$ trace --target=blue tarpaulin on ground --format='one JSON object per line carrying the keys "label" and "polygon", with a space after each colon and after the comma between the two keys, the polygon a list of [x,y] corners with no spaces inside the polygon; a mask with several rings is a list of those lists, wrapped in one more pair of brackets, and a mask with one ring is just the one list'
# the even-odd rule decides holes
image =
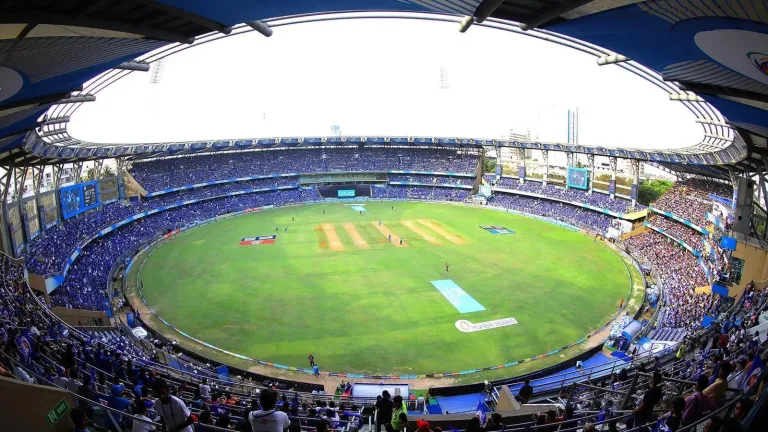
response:
{"label": "blue tarpaulin on ground", "polygon": [[701,324],[703,328],[706,328],[710,326],[715,319],[716,318],[706,315],[705,315],[702,320],[702,322]]}

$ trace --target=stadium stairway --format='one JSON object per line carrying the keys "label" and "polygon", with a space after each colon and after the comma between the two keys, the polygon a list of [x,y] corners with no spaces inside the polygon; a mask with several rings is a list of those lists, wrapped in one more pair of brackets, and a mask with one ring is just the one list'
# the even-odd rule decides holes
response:
{"label": "stadium stairway", "polygon": [[[584,367],[583,372],[579,371],[575,366],[544,377],[530,380],[536,394],[555,391],[579,381],[583,381],[586,378],[592,379],[610,376],[612,372],[617,371],[624,367],[625,363],[628,363],[626,359],[618,359],[612,358],[602,353],[598,353],[583,362]],[[509,386],[510,391],[516,396],[523,383],[520,382]]]}
{"label": "stadium stairway", "polygon": [[678,342],[684,339],[686,334],[686,330],[682,328],[662,328],[658,329],[654,329],[647,337],[653,341],[667,341]]}

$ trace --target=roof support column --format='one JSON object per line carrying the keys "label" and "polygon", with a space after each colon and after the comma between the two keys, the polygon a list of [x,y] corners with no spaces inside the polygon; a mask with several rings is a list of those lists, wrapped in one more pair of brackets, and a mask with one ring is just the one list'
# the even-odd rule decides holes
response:
{"label": "roof support column", "polygon": [[549,169],[548,156],[548,150],[541,150],[544,167],[543,182],[544,186],[547,186],[548,180]]}
{"label": "roof support column", "polygon": [[571,152],[566,152],[566,164],[565,185],[565,189],[569,191],[568,180],[568,175],[567,168],[569,168],[573,166],[573,153]]}
{"label": "roof support column", "polygon": [[609,184],[609,188],[610,198],[613,199],[615,198],[616,185],[617,165],[617,157],[611,157],[609,158],[611,173],[611,179]]}
{"label": "roof support column", "polygon": [[639,191],[640,171],[640,160],[630,159],[631,164],[631,168],[633,177],[633,182],[631,188],[631,205],[633,209],[636,205],[636,203]]}
{"label": "roof support column", "polygon": [[27,220],[28,218],[23,207],[23,197],[27,172],[27,168],[23,167],[14,167],[14,185],[17,196],[16,206],[17,206],[21,221],[21,227],[20,227],[23,239],[23,243],[25,246],[29,239],[29,235],[27,227]]}
{"label": "roof support column", "polygon": [[526,149],[522,148],[517,149],[518,153],[518,162],[519,160],[518,172],[519,180],[520,184],[524,184],[526,175],[525,158],[525,150]]}
{"label": "roof support column", "polygon": [[2,218],[2,247],[5,253],[10,256],[15,256],[15,252],[13,248],[11,239],[7,208],[8,191],[10,188],[10,182],[12,174],[12,167],[6,167],[2,175],[0,175],[0,186],[3,190],[0,190],[0,211]]}
{"label": "roof support column", "polygon": [[739,175],[732,168],[728,168],[731,181],[733,189],[732,200],[732,207],[735,211],[736,208],[738,195],[738,191]]}
{"label": "roof support column", "polygon": [[595,156],[592,154],[587,154],[589,173],[590,178],[589,179],[589,186],[588,193],[590,196],[593,192],[593,186],[595,178],[595,163],[594,165]]}
{"label": "roof support column", "polygon": [[37,212],[37,216],[39,227],[39,236],[45,236],[45,224],[44,207],[41,207],[40,196],[40,189],[41,191],[44,176],[45,164],[40,166],[32,166],[32,175],[35,205]]}

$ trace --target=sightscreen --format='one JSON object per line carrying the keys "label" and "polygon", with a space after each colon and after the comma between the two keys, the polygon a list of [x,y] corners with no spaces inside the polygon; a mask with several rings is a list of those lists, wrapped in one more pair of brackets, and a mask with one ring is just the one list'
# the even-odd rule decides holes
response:
{"label": "sightscreen", "polygon": [[99,190],[98,181],[93,181],[82,183],[69,186],[59,189],[62,213],[63,219],[68,219],[96,207],[100,204]]}
{"label": "sightscreen", "polygon": [[568,167],[567,172],[567,185],[570,187],[582,189],[587,189],[588,187],[589,172],[588,169],[582,168],[578,168]]}

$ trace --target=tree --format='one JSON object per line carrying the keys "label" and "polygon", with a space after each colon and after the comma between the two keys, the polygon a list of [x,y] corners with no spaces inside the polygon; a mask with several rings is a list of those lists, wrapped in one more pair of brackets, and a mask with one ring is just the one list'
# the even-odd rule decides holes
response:
{"label": "tree", "polygon": [[673,182],[668,180],[652,180],[648,181],[643,181],[639,186],[637,201],[645,206],[649,205],[657,200],[673,185]]}
{"label": "tree", "polygon": [[489,173],[493,173],[495,172],[496,162],[497,164],[496,159],[488,158],[486,158],[484,162],[484,172]]}
{"label": "tree", "polygon": [[89,181],[97,179],[96,170],[95,168],[92,168],[88,169],[85,177],[84,180]]}
{"label": "tree", "polygon": [[102,171],[101,179],[102,178],[110,177],[115,175],[110,166],[105,166]]}
{"label": "tree", "polygon": [[584,166],[581,161],[578,161],[577,159],[576,166],[578,168],[584,168]]}

